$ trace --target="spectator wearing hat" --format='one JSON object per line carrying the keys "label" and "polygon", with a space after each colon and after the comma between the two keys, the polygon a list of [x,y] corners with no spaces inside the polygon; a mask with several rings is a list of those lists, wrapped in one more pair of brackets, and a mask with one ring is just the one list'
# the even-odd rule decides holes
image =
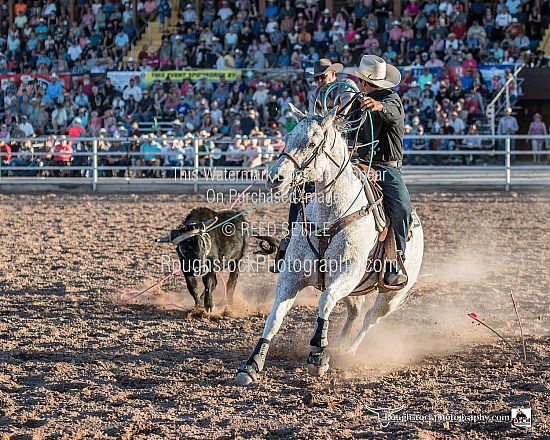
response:
{"label": "spectator wearing hat", "polygon": [[23,114],[20,119],[21,119],[21,121],[19,125],[20,130],[22,130],[24,134],[24,137],[32,137],[35,135],[33,126],[32,125],[28,120],[27,114]]}
{"label": "spectator wearing hat", "polygon": [[321,25],[323,30],[324,31],[328,33],[333,27],[334,21],[330,14],[330,10],[326,7],[322,12],[322,13],[317,22],[317,25]]}
{"label": "spectator wearing hat", "polygon": [[[52,152],[52,160],[49,164],[49,166],[56,167],[68,167],[71,165],[72,157],[74,151],[71,143],[67,140],[64,134],[57,139]],[[57,169],[52,171],[52,175],[55,177],[60,177],[69,174],[63,170]]]}
{"label": "spectator wearing hat", "polygon": [[262,121],[264,121],[264,125],[266,123],[265,118],[265,107],[268,101],[269,97],[269,91],[266,85],[263,81],[258,82],[256,90],[252,96],[252,100],[258,113],[262,117]]}
{"label": "spectator wearing hat", "polygon": [[[519,126],[516,118],[512,114],[512,107],[506,107],[504,112],[504,116],[500,119],[497,130],[497,134],[502,135],[515,135],[519,130]],[[515,139],[510,139],[510,146],[512,151],[516,150],[515,149]],[[513,155],[511,160],[515,161],[517,156]],[[504,145],[504,140],[501,145],[505,146]]]}
{"label": "spectator wearing hat", "polygon": [[[308,112],[312,114],[318,114],[323,111],[320,93],[326,85],[336,81],[338,73],[342,71],[343,65],[339,63],[332,63],[327,59],[321,59],[313,64],[313,78],[317,87],[309,93],[308,100]],[[337,106],[341,109],[345,107],[351,97],[350,93],[354,85],[348,80],[343,81],[349,83],[349,87],[342,85],[333,89],[327,97],[326,102],[329,109]]]}
{"label": "spectator wearing hat", "polygon": [[66,109],[62,103],[57,103],[56,108],[52,111],[51,116],[51,121],[54,133],[58,134],[61,132],[66,132],[68,120],[68,115],[67,117]]}
{"label": "spectator wearing hat", "polygon": [[63,93],[63,85],[58,81],[58,77],[55,73],[50,76],[50,81],[46,89],[46,95],[48,99],[48,102],[54,103],[59,101]]}
{"label": "spectator wearing hat", "polygon": [[[180,12],[180,16],[181,15],[185,23],[189,25],[194,25],[197,21],[197,14],[192,3],[187,3],[184,10]],[[208,5],[209,4],[205,5],[204,9],[205,9],[210,6]]]}
{"label": "spectator wearing hat", "polygon": [[30,123],[34,125],[36,120],[36,116],[38,115],[40,109],[39,105],[39,101],[37,97],[33,97],[30,101],[30,105],[27,113]]}

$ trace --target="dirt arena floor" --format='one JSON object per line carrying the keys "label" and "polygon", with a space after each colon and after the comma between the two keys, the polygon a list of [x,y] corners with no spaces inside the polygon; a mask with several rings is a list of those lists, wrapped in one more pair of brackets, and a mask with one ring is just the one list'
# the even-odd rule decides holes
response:
{"label": "dirt arena floor", "polygon": [[[205,196],[141,195],[0,195],[0,439],[9,439],[327,439],[386,438],[437,439],[550,438],[550,193],[413,192],[412,197],[425,228],[426,244],[422,274],[410,302],[378,325],[368,336],[352,361],[332,349],[332,368],[324,379],[307,377],[305,360],[316,316],[317,292],[303,291],[272,345],[267,364],[259,382],[247,388],[237,387],[233,380],[237,367],[246,360],[261,334],[273,297],[276,278],[263,267],[257,273],[244,273],[239,282],[236,305],[230,310],[221,304],[212,315],[185,312],[193,303],[179,276],[130,301],[133,291],[144,289],[169,273],[162,269],[163,258],[176,258],[173,247],[152,241],[176,226],[192,207],[208,206]],[[524,362],[501,340],[466,315],[473,311],[522,354],[520,334],[509,291],[515,294],[523,326],[528,362]],[[284,205],[265,205],[247,215],[249,221],[281,223],[288,212]],[[531,408],[532,428],[511,428],[511,409]],[[338,305],[331,317],[330,339],[334,342],[346,312]],[[366,407],[400,409],[390,421],[381,416],[384,428]],[[224,299],[220,285],[214,294],[217,304]],[[229,208],[229,200],[214,207]]]}

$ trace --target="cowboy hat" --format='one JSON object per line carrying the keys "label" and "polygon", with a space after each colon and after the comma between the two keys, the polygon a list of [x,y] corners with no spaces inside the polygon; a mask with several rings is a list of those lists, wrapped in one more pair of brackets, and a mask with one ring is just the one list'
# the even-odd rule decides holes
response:
{"label": "cowboy hat", "polygon": [[332,64],[330,60],[323,58],[313,63],[313,78],[326,74],[328,72],[333,71],[337,73],[343,70],[343,65],[339,63]]}
{"label": "cowboy hat", "polygon": [[392,65],[388,64],[380,57],[373,55],[364,55],[358,68],[346,68],[342,71],[345,73],[359,78],[365,80],[374,85],[381,88],[391,88],[398,85],[401,80],[401,75],[399,70]]}

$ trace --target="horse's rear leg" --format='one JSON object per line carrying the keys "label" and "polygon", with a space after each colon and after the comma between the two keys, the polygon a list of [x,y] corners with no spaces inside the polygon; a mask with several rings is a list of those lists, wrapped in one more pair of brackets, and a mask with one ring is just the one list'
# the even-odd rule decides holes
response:
{"label": "horse's rear leg", "polygon": [[343,301],[347,310],[347,317],[343,327],[340,334],[339,339],[340,344],[344,345],[348,343],[350,339],[352,330],[355,325],[357,320],[359,316],[366,297],[364,296],[349,296],[343,299]]}
{"label": "horse's rear leg", "polygon": [[247,362],[239,368],[236,377],[237,384],[245,386],[257,380],[258,374],[263,370],[269,347],[270,342],[279,330],[286,315],[294,303],[299,289],[299,282],[297,274],[291,274],[283,273],[278,277],[275,301],[265,324],[263,333]]}
{"label": "horse's rear leg", "polygon": [[363,322],[363,326],[347,351],[349,355],[354,355],[368,332],[368,331],[384,317],[388,315],[398,308],[405,293],[404,291],[383,291],[378,293],[375,303],[371,309],[366,314]]}

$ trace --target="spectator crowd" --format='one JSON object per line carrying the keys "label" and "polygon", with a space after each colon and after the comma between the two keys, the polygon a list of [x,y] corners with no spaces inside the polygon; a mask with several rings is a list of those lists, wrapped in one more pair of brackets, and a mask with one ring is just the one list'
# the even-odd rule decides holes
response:
{"label": "spectator crowd", "polygon": [[[405,0],[400,14],[393,13],[393,0],[350,0],[340,10],[329,11],[322,0],[268,0],[265,13],[260,13],[257,0],[205,0],[197,11],[194,3],[159,0],[138,1],[136,14],[130,1],[77,0],[73,21],[69,18],[68,2],[49,0],[16,0],[11,23],[8,0],[0,0],[0,75],[3,79],[0,94],[0,137],[3,167],[28,165],[27,170],[16,172],[34,175],[41,163],[60,167],[87,163],[91,143],[65,139],[83,137],[116,138],[112,141],[101,140],[102,164],[119,167],[116,174],[124,174],[124,167],[147,165],[158,175],[157,165],[188,165],[192,157],[190,147],[200,141],[201,163],[258,166],[283,146],[279,138],[295,126],[287,111],[290,103],[303,110],[316,85],[303,70],[322,57],[348,66],[357,64],[363,54],[375,54],[402,68],[403,79],[398,88],[406,110],[406,129],[408,134],[477,134],[484,123],[487,103],[511,77],[509,89],[512,105],[520,93],[512,74],[516,66],[547,67],[547,60],[537,48],[550,15],[550,2],[538,0],[500,0],[496,2],[470,1],[467,13],[463,2],[447,0]],[[204,76],[195,81],[174,82],[168,77],[146,85],[143,72],[190,68],[255,70],[255,76],[238,76],[229,82],[223,72],[214,83]],[[410,150],[480,148],[479,141],[473,140],[426,141],[418,138],[405,143]],[[142,46],[136,58],[126,56],[131,45],[140,37],[148,23],[162,30],[161,47]],[[478,68],[480,64],[510,65],[503,73],[486,82]],[[114,87],[107,74],[115,71],[135,72],[122,91]],[[50,135],[51,140],[39,146],[16,139]],[[173,13],[177,15],[177,26],[168,26]],[[47,82],[37,80],[36,74],[46,77]],[[69,169],[64,174],[79,174]]]}

